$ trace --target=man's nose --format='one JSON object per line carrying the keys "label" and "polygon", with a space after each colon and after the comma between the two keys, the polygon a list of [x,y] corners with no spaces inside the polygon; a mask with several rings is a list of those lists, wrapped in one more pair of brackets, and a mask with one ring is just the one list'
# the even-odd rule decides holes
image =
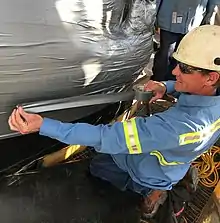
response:
{"label": "man's nose", "polygon": [[175,76],[178,76],[179,74],[179,65],[175,65],[177,66],[172,70],[172,74]]}

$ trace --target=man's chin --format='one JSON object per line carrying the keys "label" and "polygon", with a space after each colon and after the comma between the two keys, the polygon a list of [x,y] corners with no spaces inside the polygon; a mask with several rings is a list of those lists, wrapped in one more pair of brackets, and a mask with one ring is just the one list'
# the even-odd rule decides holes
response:
{"label": "man's chin", "polygon": [[181,89],[181,84],[178,82],[176,82],[174,86],[174,87],[177,92],[181,92],[182,88]]}
{"label": "man's chin", "polygon": [[183,87],[181,83],[175,83],[175,86],[174,87],[177,92],[187,93],[189,92],[185,89],[187,88],[184,88],[184,85]]}

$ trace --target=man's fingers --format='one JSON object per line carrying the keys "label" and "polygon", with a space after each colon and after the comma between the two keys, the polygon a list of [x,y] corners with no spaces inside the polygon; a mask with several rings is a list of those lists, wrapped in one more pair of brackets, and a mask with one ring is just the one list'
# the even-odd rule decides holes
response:
{"label": "man's fingers", "polygon": [[26,112],[24,110],[20,105],[18,108],[18,113],[19,111],[20,115],[22,115],[23,118],[27,120],[25,121],[28,121],[29,114]]}
{"label": "man's fingers", "polygon": [[9,124],[11,130],[13,131],[17,131],[21,133],[22,134],[26,134],[28,131],[28,126],[26,122],[22,118],[18,110],[19,109],[14,109],[11,115],[8,120],[8,124]]}
{"label": "man's fingers", "polygon": [[28,124],[21,116],[21,115],[18,110],[16,110],[15,115],[16,122],[19,127],[20,132],[22,133],[26,133],[28,130]]}
{"label": "man's fingers", "polygon": [[154,81],[151,80],[149,81],[144,85],[144,89],[145,91],[152,90],[153,90],[153,86],[154,84],[155,86]]}
{"label": "man's fingers", "polygon": [[159,97],[158,96],[154,96],[154,98],[153,96],[149,102],[150,103],[152,103],[159,99]]}
{"label": "man's fingers", "polygon": [[17,123],[22,126],[25,124],[25,120],[21,117],[20,113],[17,109],[15,113],[15,118]]}
{"label": "man's fingers", "polygon": [[14,109],[11,115],[11,122],[12,126],[16,128],[16,130],[17,128],[19,132],[20,131],[19,128],[18,123],[16,121],[15,115],[16,109]]}
{"label": "man's fingers", "polygon": [[25,123],[21,118],[19,112],[18,113],[17,109],[14,109],[11,115],[10,121],[11,127],[12,128],[16,131],[19,131],[20,133],[24,133],[25,127],[26,129],[26,125]]}
{"label": "man's fingers", "polygon": [[8,120],[8,124],[9,124],[11,130],[14,131],[20,131],[13,125],[11,115]]}
{"label": "man's fingers", "polygon": [[23,134],[24,132],[23,128],[21,124],[17,122],[17,116],[16,115],[17,109],[15,109],[12,114],[11,116],[11,120],[9,121],[11,121],[11,125],[14,130],[15,128],[15,131],[17,131]]}

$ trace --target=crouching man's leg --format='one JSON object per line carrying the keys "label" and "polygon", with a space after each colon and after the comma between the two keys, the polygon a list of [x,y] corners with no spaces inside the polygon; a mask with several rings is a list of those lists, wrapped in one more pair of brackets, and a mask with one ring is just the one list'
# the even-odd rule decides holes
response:
{"label": "crouching man's leg", "polygon": [[157,213],[157,209],[158,211],[160,205],[162,205],[165,201],[167,197],[167,191],[159,190],[152,190],[149,194],[149,195],[144,197],[143,202],[141,204],[141,209],[144,218],[150,218],[155,217],[153,216]]}
{"label": "crouching man's leg", "polygon": [[126,190],[127,186],[127,182],[129,181],[129,177],[130,178],[128,173],[119,168],[112,158],[111,155],[107,154],[97,154],[93,159],[90,164],[90,173],[94,176],[106,181],[110,182],[110,183],[118,188],[123,191]]}
{"label": "crouching man's leg", "polygon": [[128,190],[130,190],[140,194],[143,196],[143,200],[141,206],[141,210],[144,214],[144,217],[148,218],[153,217],[153,216],[156,212],[160,204],[162,204],[166,198],[166,193],[165,191],[157,190],[153,190],[144,186],[141,185],[132,180],[129,174],[123,170],[119,168],[112,158],[111,155],[105,154],[98,154],[91,162],[90,167],[90,171],[93,176],[97,177],[109,182],[118,188],[123,191]]}

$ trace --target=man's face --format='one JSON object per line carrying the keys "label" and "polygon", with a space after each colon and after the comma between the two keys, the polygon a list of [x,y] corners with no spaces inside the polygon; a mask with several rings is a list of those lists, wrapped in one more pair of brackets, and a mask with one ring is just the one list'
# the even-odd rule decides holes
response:
{"label": "man's face", "polygon": [[208,75],[209,74],[205,75],[198,71],[199,70],[190,69],[190,66],[183,64],[179,63],[173,71],[172,73],[176,76],[176,80],[175,87],[176,91],[181,92],[186,92],[194,94],[198,94],[203,91],[204,87],[206,86]]}

